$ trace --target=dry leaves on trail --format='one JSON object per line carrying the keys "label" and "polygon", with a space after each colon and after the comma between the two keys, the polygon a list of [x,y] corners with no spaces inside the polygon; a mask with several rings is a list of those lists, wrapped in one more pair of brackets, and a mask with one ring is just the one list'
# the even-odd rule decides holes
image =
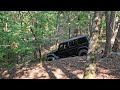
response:
{"label": "dry leaves on trail", "polygon": [[120,79],[120,56],[116,54],[112,54],[106,58],[104,58],[98,61],[97,64],[97,77],[95,78],[100,79]]}
{"label": "dry leaves on trail", "polygon": [[54,61],[48,61],[41,63],[37,64],[33,64],[24,66],[17,66],[6,74],[10,75],[8,76],[10,77],[6,77],[3,73],[2,75],[2,78],[6,78],[21,79],[82,79],[83,75],[83,71],[85,63],[86,62],[82,59],[78,57],[72,57],[70,58],[65,58],[60,60]]}
{"label": "dry leaves on trail", "polygon": [[[42,63],[34,64],[23,66],[17,66],[11,70],[6,70],[6,69],[2,71],[2,69],[0,72],[1,78],[5,78],[22,79],[81,79],[83,78],[84,68],[85,70],[85,65],[86,61],[79,57],[71,57],[69,58],[64,58],[59,60],[53,61],[47,61]],[[97,73],[96,79],[120,79],[120,56],[113,56],[115,55],[109,57],[98,60],[96,64],[97,64],[97,70],[96,75]]]}

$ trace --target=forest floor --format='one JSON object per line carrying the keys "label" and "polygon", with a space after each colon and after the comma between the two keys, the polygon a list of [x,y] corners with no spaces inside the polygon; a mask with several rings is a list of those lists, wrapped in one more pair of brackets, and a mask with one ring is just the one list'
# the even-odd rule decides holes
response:
{"label": "forest floor", "polygon": [[[82,79],[85,67],[86,60],[80,57],[69,57],[71,58],[66,58],[54,61],[47,61],[40,63],[34,63],[27,65],[17,66],[17,65],[13,68],[9,70],[4,68],[0,70],[0,78],[5,79]],[[96,74],[96,79],[120,79],[120,55],[113,55],[115,54],[111,55],[106,58],[101,59],[96,61],[97,67],[97,72],[96,70],[97,76]]]}

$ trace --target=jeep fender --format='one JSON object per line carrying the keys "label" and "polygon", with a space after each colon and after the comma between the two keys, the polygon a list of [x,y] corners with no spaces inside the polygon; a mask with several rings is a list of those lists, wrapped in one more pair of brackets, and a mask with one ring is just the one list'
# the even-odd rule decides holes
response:
{"label": "jeep fender", "polygon": [[83,46],[79,48],[78,49],[76,54],[78,54],[79,51],[83,49],[89,50],[88,49],[88,47],[87,46]]}

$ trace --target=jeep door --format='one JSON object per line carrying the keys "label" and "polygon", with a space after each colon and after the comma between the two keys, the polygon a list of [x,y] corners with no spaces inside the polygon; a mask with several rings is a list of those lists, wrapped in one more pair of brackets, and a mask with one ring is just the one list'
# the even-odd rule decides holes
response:
{"label": "jeep door", "polygon": [[55,53],[61,58],[63,58],[71,56],[70,55],[68,45],[67,41],[66,43],[64,43],[60,44],[57,52]]}
{"label": "jeep door", "polygon": [[73,41],[69,41],[69,48],[70,56],[75,56],[77,51],[77,40],[71,40]]}

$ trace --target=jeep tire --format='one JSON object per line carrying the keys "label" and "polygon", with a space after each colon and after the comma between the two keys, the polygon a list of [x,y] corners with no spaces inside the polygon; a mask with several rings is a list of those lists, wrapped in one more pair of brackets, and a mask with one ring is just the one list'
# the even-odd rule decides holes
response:
{"label": "jeep tire", "polygon": [[50,57],[47,57],[47,61],[52,61],[56,59],[52,56],[48,56]]}
{"label": "jeep tire", "polygon": [[86,56],[88,51],[89,50],[84,49],[80,49],[78,52],[78,56]]}

